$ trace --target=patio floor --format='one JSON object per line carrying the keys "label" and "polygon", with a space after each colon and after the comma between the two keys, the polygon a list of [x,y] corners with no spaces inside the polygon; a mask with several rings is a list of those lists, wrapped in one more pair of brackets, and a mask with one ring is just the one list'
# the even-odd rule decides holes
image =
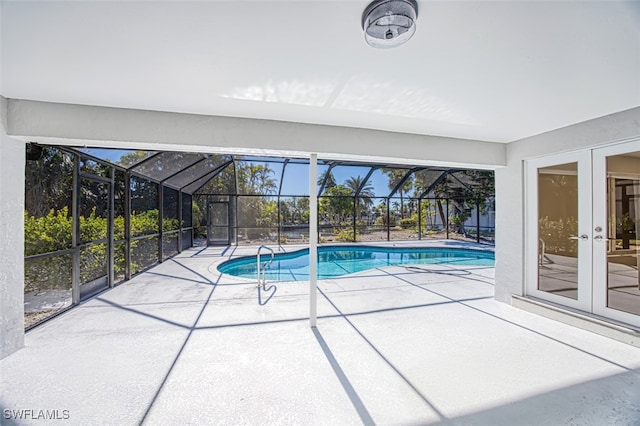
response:
{"label": "patio floor", "polygon": [[2,424],[45,424],[34,418],[52,412],[67,419],[64,424],[120,425],[147,424],[306,424],[333,425],[368,424],[554,424],[640,424],[640,349],[493,301],[493,268],[429,265],[377,269],[337,279],[319,281],[318,329],[309,328],[308,284],[303,282],[278,283],[276,295],[263,307],[258,304],[255,283],[218,274],[215,266],[232,255],[255,254],[255,247],[192,248],[27,333],[25,348],[0,361]]}

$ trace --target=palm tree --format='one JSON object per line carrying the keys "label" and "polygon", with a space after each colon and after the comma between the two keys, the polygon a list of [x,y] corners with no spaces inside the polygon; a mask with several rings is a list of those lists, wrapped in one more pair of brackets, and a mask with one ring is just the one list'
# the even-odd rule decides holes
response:
{"label": "palm tree", "polygon": [[[442,199],[446,199],[448,196],[447,189],[447,177],[448,171],[438,170],[420,170],[414,174],[415,184],[415,196],[417,197],[429,188],[431,188],[429,194],[425,194],[436,198],[435,201],[435,206],[439,216],[442,226],[446,226],[447,218],[442,203]],[[435,185],[432,184],[439,181],[439,183]]]}
{"label": "palm tree", "polygon": [[[338,184],[337,183],[330,168],[326,170],[326,171],[322,172],[319,176],[317,180],[317,184],[320,188],[325,182],[324,191],[325,191],[336,186]],[[325,176],[326,178],[326,183],[325,180]]]}
{"label": "palm tree", "polygon": [[[389,189],[391,190],[395,189],[405,176],[408,173],[407,170],[401,169],[382,169],[382,172],[388,175],[389,179],[388,184]],[[400,195],[400,216],[402,220],[404,217],[404,199],[403,201],[405,191],[410,191],[413,186],[413,176],[409,176],[398,190]]]}
{"label": "palm tree", "polygon": [[[364,178],[360,176],[355,177],[351,177],[344,182],[345,186],[350,189],[353,194],[354,195],[358,194],[358,198],[362,198],[363,204],[369,205],[373,203],[372,198],[375,197],[375,193],[373,191],[373,186],[368,182],[365,183]],[[360,192],[357,191],[360,190]]]}
{"label": "palm tree", "polygon": [[354,196],[357,194],[357,208],[360,209],[361,208],[366,209],[371,206],[373,202],[372,198],[375,196],[373,187],[369,182],[365,182],[363,177],[358,176],[348,178],[345,182],[345,186],[351,191]]}

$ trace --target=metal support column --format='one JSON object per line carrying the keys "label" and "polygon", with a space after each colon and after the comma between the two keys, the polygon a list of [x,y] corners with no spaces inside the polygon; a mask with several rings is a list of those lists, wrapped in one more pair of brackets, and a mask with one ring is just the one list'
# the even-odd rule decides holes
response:
{"label": "metal support column", "polygon": [[[236,247],[239,243],[239,234],[238,230],[239,226],[238,219],[238,209],[239,211],[238,202],[238,187],[239,189],[238,180],[238,176],[236,163],[236,159],[234,156],[232,164],[233,164],[234,180],[235,192],[233,208],[234,212],[233,213],[234,220],[233,225],[234,232],[233,233],[235,240]],[[231,201],[231,197],[229,197],[229,201]]]}
{"label": "metal support column", "polygon": [[115,169],[111,166],[110,171],[109,198],[108,201],[108,233],[107,237],[108,259],[108,269],[107,278],[108,286],[112,288],[115,284],[115,262],[114,258],[115,254],[114,245],[115,245],[114,238],[114,219],[115,197]]}
{"label": "metal support column", "polygon": [[286,167],[290,159],[285,159],[283,164],[279,183],[277,199],[277,242],[279,246],[281,243],[281,229],[282,225],[281,204],[281,195],[282,185],[284,178]]}
{"label": "metal support column", "polygon": [[446,212],[445,216],[446,228],[446,239],[449,239],[449,200],[447,197],[446,202]]}
{"label": "metal support column", "polygon": [[131,279],[131,203],[131,177],[129,171],[125,171],[124,181],[124,237],[126,241],[125,254],[125,279],[127,280]]}
{"label": "metal support column", "polygon": [[310,327],[317,327],[317,256],[318,234],[318,197],[316,189],[317,171],[317,154],[314,153],[310,155],[309,174],[309,192],[310,196],[309,205],[310,212],[309,223],[309,266],[310,288]]}
{"label": "metal support column", "polygon": [[386,203],[386,215],[387,235],[387,241],[390,241],[390,205],[389,207],[390,202],[390,198],[387,198]]}
{"label": "metal support column", "polygon": [[353,228],[353,239],[354,243],[356,241],[357,231],[357,224],[356,220],[357,214],[357,197],[354,197],[353,202]]}
{"label": "metal support column", "polygon": [[422,200],[420,199],[418,199],[418,206],[417,204],[418,210],[418,239],[421,240],[422,238],[422,213],[421,204]]}
{"label": "metal support column", "polygon": [[208,194],[205,196],[206,216],[206,221],[205,219],[206,227],[206,246],[209,246],[211,240],[213,239],[213,235],[211,235],[211,225],[210,220],[211,222],[211,204],[210,197]]}
{"label": "metal support column", "polygon": [[280,194],[278,194],[277,199],[277,243],[279,246],[282,242],[281,237],[281,225],[282,227],[281,218],[281,211]]}
{"label": "metal support column", "polygon": [[[233,228],[233,232],[232,234],[235,239],[235,245],[237,246],[239,243],[239,229],[238,214],[239,208],[238,204],[239,196],[236,194],[233,198],[234,202],[235,203],[228,208],[233,208],[233,214],[234,222],[232,228],[230,224],[230,232]],[[231,195],[229,199],[231,202]],[[231,217],[231,214],[228,215]]]}
{"label": "metal support column", "polygon": [[183,195],[182,191],[178,191],[178,222],[179,226],[178,239],[178,253],[182,253],[183,241],[182,235],[183,231]]}
{"label": "metal support column", "polygon": [[73,177],[72,200],[72,246],[73,250],[72,261],[72,304],[77,305],[80,300],[80,252],[78,246],[80,239],[79,220],[80,180],[80,159],[78,155],[74,155],[73,158],[74,166]]}
{"label": "metal support column", "polygon": [[158,257],[159,263],[163,263],[163,222],[164,208],[163,203],[164,195],[163,185],[159,183],[158,188],[158,202],[159,212],[158,216],[159,236],[158,253]]}
{"label": "metal support column", "polygon": [[477,243],[480,243],[480,204],[478,199],[476,202],[476,210],[477,230],[477,237],[476,239]]}

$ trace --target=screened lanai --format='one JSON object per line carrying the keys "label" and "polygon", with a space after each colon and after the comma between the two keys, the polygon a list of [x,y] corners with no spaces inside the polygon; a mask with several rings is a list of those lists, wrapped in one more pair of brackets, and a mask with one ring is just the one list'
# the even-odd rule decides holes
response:
{"label": "screened lanai", "polygon": [[[309,159],[185,152],[168,152],[51,146],[28,144],[27,151],[25,212],[25,326],[29,328],[106,289],[114,286],[194,245],[281,245],[307,243],[309,239]],[[320,243],[344,242],[420,240],[430,238],[448,238],[492,244],[494,232],[493,197],[493,172],[436,167],[362,163],[320,159],[317,167],[318,225]]]}

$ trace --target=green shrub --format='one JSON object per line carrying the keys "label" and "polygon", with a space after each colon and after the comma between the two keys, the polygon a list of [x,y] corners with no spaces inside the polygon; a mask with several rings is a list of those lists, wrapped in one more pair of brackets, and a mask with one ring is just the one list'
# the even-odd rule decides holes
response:
{"label": "green shrub", "polygon": [[[51,210],[46,216],[36,217],[24,211],[24,254],[28,256],[68,249],[72,247],[72,219],[68,207],[57,211]],[[25,261],[25,291],[40,291],[46,289],[66,289],[71,287],[72,253],[48,258]],[[107,243],[88,245],[80,249],[80,282],[87,282],[106,275]],[[107,238],[108,226],[108,219],[97,216],[95,208],[87,217],[81,216],[79,220],[80,239],[83,243]],[[138,236],[158,233],[158,210],[154,209],[140,213],[132,212],[130,220],[131,236]],[[158,255],[153,246],[158,244],[156,238],[149,248],[145,240],[131,241],[132,260],[131,269],[133,273],[147,266]],[[123,243],[114,248],[114,272],[116,277],[124,276],[125,254]],[[121,240],[125,239],[124,216],[114,217],[114,240]],[[163,230],[177,229],[178,219],[164,219]],[[136,253],[143,248],[150,253]],[[140,260],[142,266],[135,261]]]}
{"label": "green shrub", "polygon": [[[157,208],[140,213],[132,212],[130,217],[131,237],[158,233],[159,231],[158,218],[159,216]],[[165,223],[169,221],[165,220],[163,222],[163,229],[167,230],[170,225],[165,225]],[[124,226],[124,221],[122,223]]]}
{"label": "green shrub", "polygon": [[402,229],[406,229],[415,228],[417,229],[417,217],[412,217],[410,218],[400,219],[398,223]]}
{"label": "green shrub", "polygon": [[449,223],[454,225],[457,226],[462,226],[466,220],[466,219],[465,215],[459,214],[451,214],[449,217]]}
{"label": "green shrub", "polygon": [[68,208],[66,207],[56,212],[52,209],[46,216],[36,218],[25,211],[24,218],[25,256],[29,256],[42,253],[46,253],[71,248],[72,242],[72,219],[69,215]]}
{"label": "green shrub", "polygon": [[[381,215],[383,216],[378,216],[375,220],[375,225],[378,226],[386,226],[387,224],[386,215]],[[396,225],[396,219],[394,216],[390,216],[389,219],[389,226],[391,227],[395,227]]]}
{"label": "green shrub", "polygon": [[335,241],[346,242],[354,242],[353,228],[345,228],[341,230],[338,230],[336,234]]}

